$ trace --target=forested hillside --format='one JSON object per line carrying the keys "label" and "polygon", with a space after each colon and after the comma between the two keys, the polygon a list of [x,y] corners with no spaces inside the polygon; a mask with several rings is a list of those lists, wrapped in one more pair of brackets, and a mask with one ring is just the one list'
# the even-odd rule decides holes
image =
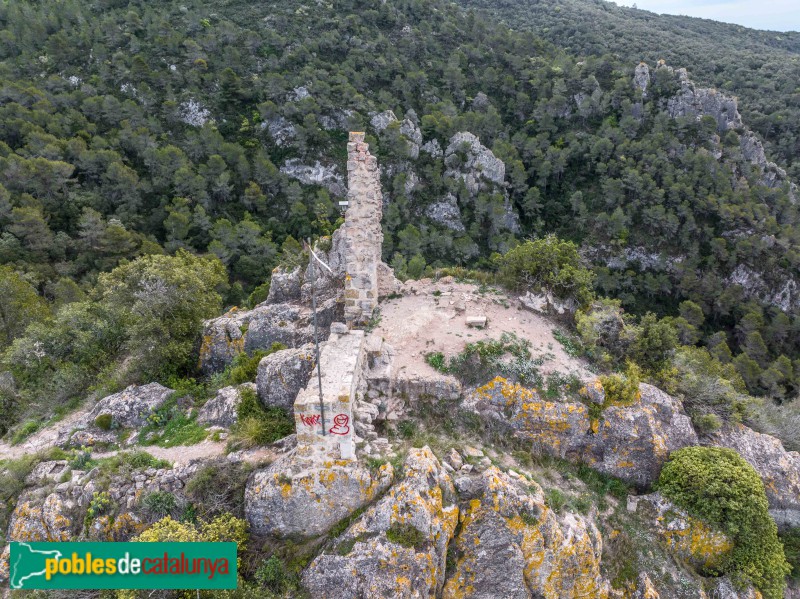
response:
{"label": "forested hillside", "polygon": [[661,58],[674,65],[686,68],[698,83],[716,87],[739,97],[746,123],[767,141],[768,149],[784,165],[795,180],[800,179],[800,61],[800,33],[761,31],[711,20],[671,15],[658,15],[651,12],[620,6],[605,0],[458,0],[462,6],[483,10],[518,30],[529,30],[578,57],[611,54],[629,63],[643,60],[653,64]]}
{"label": "forested hillside", "polygon": [[[384,169],[384,258],[401,277],[422,275],[428,267],[460,265],[489,270],[522,238],[553,233],[581,244],[584,256],[594,259],[597,292],[620,299],[626,311],[649,318],[678,317],[684,343],[706,344],[723,363],[734,363],[751,392],[781,399],[796,396],[800,350],[797,295],[790,289],[785,309],[747,295],[748,286],[735,276],[743,267],[772,291],[794,282],[800,265],[798,211],[787,184],[763,185],[763,173],[744,156],[738,131],[720,131],[714,119],[670,118],[663,106],[681,90],[678,76],[668,68],[658,71],[645,96],[632,82],[636,63],[569,42],[570,51],[443,2],[418,0],[307,2],[58,2],[11,0],[0,5],[0,256],[3,265],[5,360],[17,383],[2,403],[16,421],[29,403],[53,397],[52,407],[80,397],[90,387],[192,374],[199,323],[225,306],[263,300],[273,266],[300,260],[298,239],[331,233],[339,217],[336,203],[343,190],[346,131],[364,130]],[[780,95],[761,92],[755,110],[774,120]],[[781,157],[793,155],[792,143],[772,137]],[[775,52],[792,52],[788,39],[775,42]],[[159,287],[154,272],[163,272],[172,287]],[[786,75],[781,86],[796,85],[797,77]]]}

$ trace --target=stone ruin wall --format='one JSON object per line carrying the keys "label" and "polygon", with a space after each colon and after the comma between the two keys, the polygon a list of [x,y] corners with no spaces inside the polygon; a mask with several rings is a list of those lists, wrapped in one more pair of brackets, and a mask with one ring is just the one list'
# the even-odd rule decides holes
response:
{"label": "stone ruin wall", "polygon": [[348,145],[348,206],[343,227],[345,240],[345,319],[350,328],[368,323],[378,303],[379,275],[383,237],[381,225],[382,211],[382,197],[377,159],[369,153],[369,146],[364,141],[364,132],[351,132]]}

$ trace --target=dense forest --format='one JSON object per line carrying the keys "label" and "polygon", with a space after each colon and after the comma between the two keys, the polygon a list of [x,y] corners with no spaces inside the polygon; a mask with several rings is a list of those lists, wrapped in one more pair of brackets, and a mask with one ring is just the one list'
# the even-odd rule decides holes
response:
{"label": "dense forest", "polygon": [[672,15],[659,15],[635,8],[621,7],[605,0],[459,0],[462,6],[483,10],[519,30],[529,30],[577,57],[611,54],[629,64],[644,60],[652,65],[663,58],[670,64],[686,68],[697,82],[739,97],[741,110],[748,127],[758,132],[767,142],[768,151],[786,167],[795,180],[800,179],[800,89],[800,33],[756,30],[711,20]]}
{"label": "dense forest", "polygon": [[[747,297],[744,286],[730,281],[742,264],[775,289],[795,277],[800,265],[798,211],[787,186],[762,186],[760,172],[743,157],[738,131],[720,134],[713,119],[670,118],[662,108],[681,86],[671,69],[658,70],[645,100],[632,82],[636,61],[601,40],[581,45],[576,34],[544,40],[440,1],[218,2],[65,1],[57,3],[11,0],[0,5],[0,285],[0,323],[5,340],[4,362],[15,378],[2,386],[6,424],[20,420],[35,398],[52,397],[51,408],[81,397],[87,388],[193,373],[192,347],[199,322],[227,306],[261,302],[274,266],[297,259],[300,239],[327,235],[337,226],[347,130],[364,130],[383,167],[385,258],[403,278],[453,264],[491,271],[520,239],[552,233],[581,245],[584,257],[594,260],[595,291],[620,301],[597,309],[593,319],[614,310],[634,315],[641,330],[659,332],[658,317],[673,320],[683,343],[707,347],[720,369],[734,370],[750,392],[783,401],[796,396],[800,371],[800,325],[796,302],[785,309]],[[796,85],[793,62],[772,93],[758,88],[751,106],[720,58],[712,72],[733,82],[744,111],[785,167],[797,153],[789,86]],[[505,165],[504,178],[471,189],[457,173],[468,167],[469,144],[449,144],[458,132],[470,132]],[[745,31],[742,39],[784,57],[797,50],[798,40]],[[446,226],[429,215],[446,195],[454,197],[463,227]],[[645,269],[633,262],[614,267],[614,255],[654,255],[657,266]],[[703,76],[687,58],[700,55],[687,45],[684,57],[677,48],[673,64]],[[299,174],[298,164],[329,172],[322,186]],[[170,295],[153,283],[157,271],[186,293]],[[377,129],[372,118],[388,109],[400,117]]]}

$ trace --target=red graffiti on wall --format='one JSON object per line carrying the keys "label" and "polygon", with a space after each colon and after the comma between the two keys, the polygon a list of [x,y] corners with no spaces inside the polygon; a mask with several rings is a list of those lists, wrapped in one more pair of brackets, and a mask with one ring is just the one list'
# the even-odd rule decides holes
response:
{"label": "red graffiti on wall", "polygon": [[300,420],[305,426],[312,427],[321,423],[321,415],[313,415],[307,416],[300,413]]}
{"label": "red graffiti on wall", "polygon": [[333,418],[334,426],[328,431],[332,434],[339,435],[346,435],[350,432],[349,421],[349,416],[342,414],[338,414]]}

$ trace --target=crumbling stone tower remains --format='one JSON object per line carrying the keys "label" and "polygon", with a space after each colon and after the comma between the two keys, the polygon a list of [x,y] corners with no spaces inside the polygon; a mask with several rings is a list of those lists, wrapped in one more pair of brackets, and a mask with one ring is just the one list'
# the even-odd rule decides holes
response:
{"label": "crumbling stone tower remains", "polygon": [[317,463],[355,459],[355,433],[354,408],[359,388],[363,387],[364,369],[366,352],[364,331],[355,328],[368,322],[378,304],[379,286],[379,273],[386,268],[381,262],[383,236],[381,227],[382,209],[382,195],[380,185],[380,174],[376,158],[371,155],[362,132],[351,132],[348,145],[348,207],[341,232],[344,243],[345,288],[344,292],[345,306],[344,313],[347,324],[335,323],[331,326],[331,334],[320,353],[321,393],[320,398],[320,382],[316,375],[312,376],[307,387],[298,394],[294,406],[299,458]]}
{"label": "crumbling stone tower remains", "polygon": [[351,132],[348,145],[348,206],[345,216],[344,230],[346,266],[345,287],[345,318],[350,328],[368,323],[378,303],[378,270],[380,262],[383,237],[381,225],[382,211],[382,195],[380,185],[380,173],[376,158],[369,153],[369,146],[364,141],[364,132]]}

